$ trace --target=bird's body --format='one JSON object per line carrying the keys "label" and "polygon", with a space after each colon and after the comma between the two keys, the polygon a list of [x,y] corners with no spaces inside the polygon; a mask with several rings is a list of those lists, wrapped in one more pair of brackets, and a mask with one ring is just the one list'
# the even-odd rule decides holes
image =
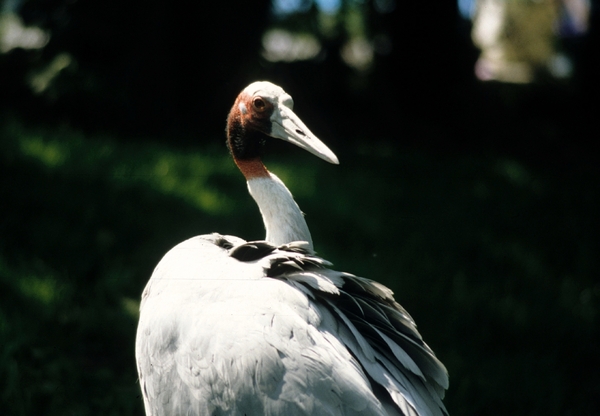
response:
{"label": "bird's body", "polygon": [[[242,114],[251,105],[238,97],[228,121],[228,140],[235,161],[248,180],[249,191],[259,206],[267,231],[267,241],[248,242],[235,237],[212,234],[190,238],[171,249],[158,264],[143,293],[136,345],[136,357],[147,416],[209,415],[445,415],[441,400],[448,383],[446,370],[421,338],[412,319],[394,299],[390,289],[373,281],[329,269],[328,262],[314,255],[307,225],[291,194],[280,180],[265,169],[257,154],[231,138],[244,129],[235,126],[236,108]],[[297,136],[314,140],[304,147],[326,160],[337,162],[332,153],[304,126],[295,123]],[[254,83],[244,91],[251,99],[267,97],[272,92],[284,101],[288,98],[280,88],[268,83]],[[270,127],[259,130],[279,138],[283,134]]]}

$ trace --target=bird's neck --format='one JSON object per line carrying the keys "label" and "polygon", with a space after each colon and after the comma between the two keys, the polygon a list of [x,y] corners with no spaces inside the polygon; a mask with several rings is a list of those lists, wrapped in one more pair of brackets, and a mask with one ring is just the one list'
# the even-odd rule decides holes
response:
{"label": "bird's neck", "polygon": [[256,202],[261,212],[266,230],[266,240],[271,243],[277,245],[287,244],[294,241],[306,241],[312,250],[312,241],[308,227],[301,211],[290,192],[279,178],[268,171],[260,159],[266,136],[258,130],[245,128],[238,102],[236,101],[229,115],[227,125],[227,143],[236,164],[247,180],[248,188],[250,193]]}
{"label": "bird's neck", "polygon": [[247,159],[239,159],[234,157],[234,161],[237,166],[247,180],[264,177],[265,178],[270,177],[270,174],[260,159],[261,158]]}
{"label": "bird's neck", "polygon": [[289,243],[293,241],[307,241],[311,249],[313,248],[311,236],[303,214],[290,192],[281,180],[275,175],[269,172],[265,169],[267,176],[261,176],[247,177],[248,190],[256,202],[261,212],[266,230],[266,240],[275,245],[280,245]]}

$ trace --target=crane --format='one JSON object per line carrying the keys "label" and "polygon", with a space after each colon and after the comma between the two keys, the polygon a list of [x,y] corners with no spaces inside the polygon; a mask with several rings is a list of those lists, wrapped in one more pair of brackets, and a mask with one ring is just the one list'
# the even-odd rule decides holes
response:
{"label": "crane", "polygon": [[146,416],[209,415],[370,415],[439,416],[448,415],[442,400],[448,385],[448,372],[421,337],[411,316],[394,298],[391,290],[378,282],[332,269],[330,263],[315,254],[309,230],[301,211],[283,182],[265,168],[260,156],[268,136],[288,141],[331,163],[338,163],[337,157],[310,131],[293,111],[293,100],[283,89],[268,81],[251,83],[237,97],[227,119],[227,143],[234,161],[247,180],[248,189],[259,207],[266,229],[266,240],[247,242],[237,237],[215,233],[193,237],[175,246],[160,260],[143,292],[136,341],[136,359]]}

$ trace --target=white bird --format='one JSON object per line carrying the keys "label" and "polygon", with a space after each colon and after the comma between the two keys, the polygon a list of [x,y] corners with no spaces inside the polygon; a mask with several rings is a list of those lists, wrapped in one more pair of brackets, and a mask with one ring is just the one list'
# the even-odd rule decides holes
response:
{"label": "white bird", "polygon": [[233,159],[247,180],[249,191],[259,206],[267,232],[266,241],[247,242],[237,237],[212,234],[193,237],[175,246],[159,262],[143,293],[136,342],[136,360],[146,413],[150,416],[203,415],[447,415],[442,399],[448,386],[447,370],[421,338],[412,317],[395,301],[390,289],[374,281],[330,269],[330,263],[314,255],[310,234],[302,213],[286,186],[262,164],[260,157],[266,136],[291,142],[331,163],[338,163],[336,156],[312,133],[292,111],[293,99],[279,87],[268,82],[255,82],[243,90],[237,98],[227,120],[227,140]]}

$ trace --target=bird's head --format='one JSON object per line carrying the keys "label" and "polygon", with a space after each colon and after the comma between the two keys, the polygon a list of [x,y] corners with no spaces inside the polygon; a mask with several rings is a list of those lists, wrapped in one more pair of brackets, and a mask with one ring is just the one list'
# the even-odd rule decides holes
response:
{"label": "bird's head", "polygon": [[292,143],[331,163],[338,164],[338,160],[334,153],[313,134],[293,111],[293,101],[291,96],[278,86],[265,81],[251,83],[239,94],[228,116],[227,127],[228,144],[235,159],[250,159],[259,157],[264,141],[265,135]]}

